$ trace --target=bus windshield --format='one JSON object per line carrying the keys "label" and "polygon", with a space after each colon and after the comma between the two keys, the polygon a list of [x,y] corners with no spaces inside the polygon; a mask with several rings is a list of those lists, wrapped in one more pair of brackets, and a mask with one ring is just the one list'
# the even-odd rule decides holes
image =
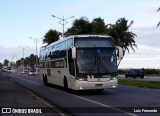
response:
{"label": "bus windshield", "polygon": [[77,63],[78,73],[92,74],[101,73],[112,73],[117,71],[117,65],[116,56],[114,50],[115,52],[114,48],[85,48],[85,49],[80,48],[78,49],[77,47]]}
{"label": "bus windshield", "polygon": [[112,38],[108,37],[78,37],[80,38],[75,38],[75,45],[77,48],[92,47],[114,47]]}
{"label": "bus windshield", "polygon": [[78,37],[74,38],[76,49],[77,47],[77,67],[78,73],[92,74],[101,73],[112,73],[117,71],[117,63],[116,59],[115,50],[112,38],[110,37],[100,37],[96,36],[98,37]]}

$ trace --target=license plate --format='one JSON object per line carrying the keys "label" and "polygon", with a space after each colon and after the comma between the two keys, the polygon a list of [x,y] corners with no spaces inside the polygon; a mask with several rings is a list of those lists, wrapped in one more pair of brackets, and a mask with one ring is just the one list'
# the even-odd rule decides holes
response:
{"label": "license plate", "polygon": [[99,87],[103,86],[101,85],[103,84],[97,84],[94,86]]}

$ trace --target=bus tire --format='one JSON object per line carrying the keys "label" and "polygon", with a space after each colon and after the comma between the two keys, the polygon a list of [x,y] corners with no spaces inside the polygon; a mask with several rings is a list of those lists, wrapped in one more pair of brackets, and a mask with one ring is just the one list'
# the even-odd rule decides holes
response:
{"label": "bus tire", "polygon": [[42,77],[43,77],[43,83],[44,81],[44,73]]}
{"label": "bus tire", "polygon": [[105,89],[97,89],[97,93],[102,93],[104,90]]}
{"label": "bus tire", "polygon": [[45,74],[44,81],[44,85],[47,86],[48,86],[48,82],[47,77]]}
{"label": "bus tire", "polygon": [[64,90],[65,92],[69,92],[68,83],[66,77],[64,77]]}

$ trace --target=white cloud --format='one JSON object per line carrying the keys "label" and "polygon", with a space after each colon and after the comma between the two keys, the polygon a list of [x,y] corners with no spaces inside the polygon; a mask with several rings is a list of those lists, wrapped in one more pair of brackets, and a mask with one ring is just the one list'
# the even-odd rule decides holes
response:
{"label": "white cloud", "polygon": [[119,68],[160,68],[160,61],[159,63],[160,59],[152,59],[144,58],[142,59],[131,59],[133,60],[129,59],[131,60],[126,59],[122,60],[121,65],[120,63]]}
{"label": "white cloud", "polygon": [[[10,61],[15,61],[23,57],[23,53],[22,49],[21,49],[17,47],[12,47],[0,46],[1,49],[0,50],[1,55],[0,58],[0,62],[3,63],[4,59],[8,59]],[[27,57],[31,54],[35,54],[36,52],[36,51],[35,47],[28,47],[24,52],[24,57]],[[38,54],[36,55],[39,55],[39,47],[38,50]]]}
{"label": "white cloud", "polygon": [[134,53],[132,51],[128,54],[125,55],[124,58],[121,63],[119,67],[122,68],[160,68],[160,61],[159,63],[160,59],[160,48],[158,48],[153,46],[143,45],[139,45],[139,49]]}

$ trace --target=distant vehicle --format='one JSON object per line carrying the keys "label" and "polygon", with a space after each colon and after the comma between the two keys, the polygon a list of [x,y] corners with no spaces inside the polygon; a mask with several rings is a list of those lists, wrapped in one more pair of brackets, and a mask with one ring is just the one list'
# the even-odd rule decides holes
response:
{"label": "distant vehicle", "polygon": [[25,66],[22,70],[21,74],[27,74],[28,72],[28,70]]}
{"label": "distant vehicle", "polygon": [[28,75],[31,76],[36,76],[37,75],[35,70],[29,70]]}
{"label": "distant vehicle", "polygon": [[130,69],[125,75],[126,78],[131,77],[136,78],[137,77],[141,77],[143,80],[144,76],[144,72],[142,70],[138,69]]}
{"label": "distant vehicle", "polygon": [[7,70],[7,72],[11,73],[12,72],[12,68],[10,67],[8,67]]}
{"label": "distant vehicle", "polygon": [[7,68],[9,68],[7,66],[3,66],[3,71],[6,72],[7,72]]}

